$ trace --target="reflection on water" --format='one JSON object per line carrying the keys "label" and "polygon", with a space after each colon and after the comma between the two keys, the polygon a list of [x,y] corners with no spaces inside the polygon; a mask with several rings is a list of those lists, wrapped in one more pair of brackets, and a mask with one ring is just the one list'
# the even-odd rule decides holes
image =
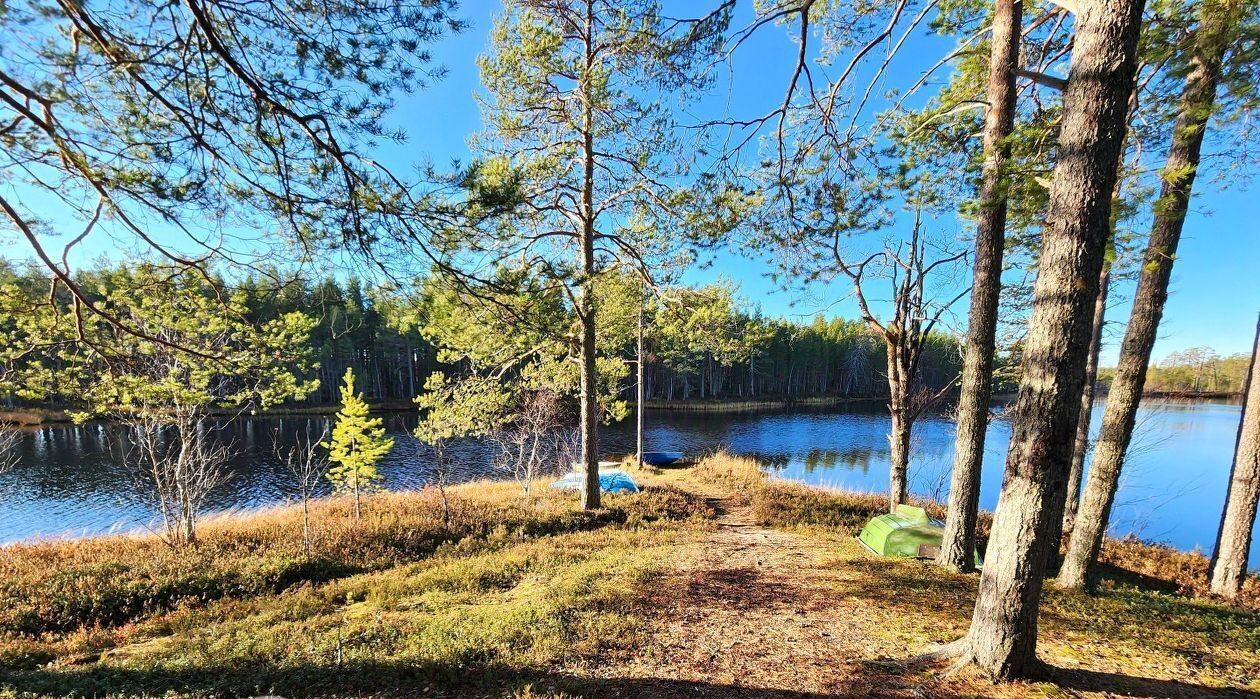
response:
{"label": "reflection on water", "polygon": [[[1113,517],[1113,534],[1133,533],[1186,548],[1211,549],[1223,500],[1240,412],[1238,406],[1182,403],[1144,406]],[[877,406],[861,409],[724,415],[711,413],[650,413],[646,441],[648,449],[680,449],[694,455],[722,448],[759,458],[774,477],[861,491],[886,491],[890,451],[886,433],[889,417]],[[53,425],[27,431],[17,468],[0,476],[0,542],[39,536],[105,532],[138,527],[152,519],[151,507],[136,492],[118,451],[126,435],[116,424],[92,423],[83,426]],[[244,418],[224,424],[220,434],[236,448],[231,481],[212,497],[214,510],[249,508],[284,502],[294,496],[293,480],[275,454],[273,438],[286,447],[309,429],[318,434],[328,423],[326,417]],[[953,423],[940,415],[927,415],[916,425],[912,448],[911,488],[920,495],[945,497],[953,449]],[[386,420],[397,445],[381,465],[387,487],[400,490],[423,487],[435,478],[430,450],[409,435],[416,422],[413,414],[392,414]],[[450,446],[451,481],[510,477],[492,467],[494,449],[481,441],[467,440]],[[982,481],[982,506],[991,509],[996,503],[1010,426],[996,419],[989,428]],[[629,453],[634,447],[632,420],[601,431],[601,453],[605,457]],[[1252,551],[1252,562],[1260,560],[1260,535]],[[1094,425],[1101,419],[1101,406],[1095,412]]]}

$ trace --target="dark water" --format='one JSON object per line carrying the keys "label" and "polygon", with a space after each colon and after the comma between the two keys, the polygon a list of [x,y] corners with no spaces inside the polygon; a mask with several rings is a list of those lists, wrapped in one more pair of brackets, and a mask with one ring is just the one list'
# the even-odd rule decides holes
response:
{"label": "dark water", "polygon": [[[1240,409],[1235,405],[1169,403],[1144,405],[1112,521],[1112,532],[1167,542],[1183,549],[1211,550],[1225,493]],[[0,477],[0,542],[39,537],[91,534],[139,528],[151,520],[152,513],[117,454],[122,437],[118,427],[96,423],[83,426],[55,425],[27,432],[18,466]],[[888,419],[881,407],[840,411],[758,413],[754,414],[650,413],[646,438],[648,449],[682,449],[693,455],[721,448],[762,458],[775,476],[826,486],[869,491],[886,491],[889,450],[886,434]],[[274,454],[274,436],[287,446],[308,429],[321,430],[325,418],[244,418],[226,425],[221,434],[239,450],[231,465],[233,479],[212,498],[211,510],[245,509],[285,502],[293,495],[292,478]],[[925,416],[914,430],[911,488],[918,494],[945,498],[953,445],[953,424],[943,416]],[[434,479],[430,451],[407,436],[415,417],[394,414],[386,418],[397,444],[381,467],[387,488],[417,489]],[[493,450],[486,444],[469,441],[452,447],[452,481],[511,477],[491,467]],[[995,507],[1010,428],[998,419],[990,426],[982,486],[982,507]],[[602,431],[601,452],[608,456],[633,451],[633,425],[629,422]],[[1251,565],[1260,560],[1260,541],[1253,541]],[[1095,412],[1095,426],[1101,417],[1101,407]]]}

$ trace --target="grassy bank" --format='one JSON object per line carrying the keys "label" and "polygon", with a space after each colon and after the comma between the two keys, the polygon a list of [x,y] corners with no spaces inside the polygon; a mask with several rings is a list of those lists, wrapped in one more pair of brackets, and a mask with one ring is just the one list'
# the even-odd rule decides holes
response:
{"label": "grassy bank", "polygon": [[299,512],[287,509],[207,523],[198,547],[176,552],[153,537],[114,537],[7,547],[0,556],[0,697],[107,696],[342,696],[677,697],[801,697],[805,691],[835,696],[1197,696],[1226,687],[1260,692],[1260,615],[1253,578],[1245,605],[1227,607],[1200,594],[1201,557],[1131,542],[1108,542],[1109,577],[1098,597],[1049,592],[1043,617],[1043,656],[1066,673],[1051,683],[990,686],[973,676],[939,677],[939,670],[890,662],[965,632],[977,580],[916,562],[873,558],[851,536],[884,506],[880,496],[837,493],[766,479],[753,461],[718,455],[689,468],[639,471],[643,494],[609,496],[602,511],[580,512],[574,494],[544,490],[528,500],[511,484],[476,483],[450,489],[453,506],[448,526],[435,492],[385,494],[369,499],[363,521],[355,524],[344,501],[322,501],[313,507],[317,542],[311,556],[302,551]]}
{"label": "grassy bank", "polygon": [[[1249,576],[1240,600],[1228,604],[1207,593],[1207,557],[1137,540],[1107,539],[1103,548],[1100,583],[1094,595],[1059,591],[1048,584],[1043,598],[1039,655],[1051,665],[1055,682],[995,688],[965,675],[936,687],[938,672],[919,677],[913,696],[1260,696],[1260,576]],[[679,478],[721,484],[733,500],[745,504],[755,524],[798,534],[806,541],[827,541],[825,567],[833,571],[828,600],[857,602],[843,616],[862,631],[858,646],[881,649],[874,654],[894,659],[910,657],[930,645],[963,636],[969,626],[978,575],[957,575],[923,562],[882,559],[870,555],[853,538],[870,518],[886,511],[885,496],[833,491],[767,478],[754,460],[719,455]],[[874,679],[864,692],[880,697],[890,678]],[[936,518],[945,516],[940,504],[920,501]],[[980,534],[986,538],[992,513],[981,513]],[[892,675],[902,679],[916,674],[908,667]]]}
{"label": "grassy bank", "polygon": [[525,500],[514,485],[481,483],[451,488],[451,525],[444,526],[440,501],[434,492],[384,494],[367,500],[364,519],[356,524],[343,500],[315,504],[316,546],[311,557],[302,552],[300,513],[289,509],[206,524],[198,547],[175,551],[154,537],[112,537],[8,547],[0,559],[0,683],[22,695],[57,696],[73,693],[158,693],[192,686],[207,693],[250,694],[263,689],[291,694],[393,686],[404,674],[409,684],[446,681],[466,668],[483,667],[489,685],[526,666],[557,659],[585,641],[624,635],[623,613],[613,604],[652,568],[652,552],[711,514],[701,499],[673,488],[652,488],[637,496],[609,496],[604,510],[581,512],[573,495],[547,491]]}

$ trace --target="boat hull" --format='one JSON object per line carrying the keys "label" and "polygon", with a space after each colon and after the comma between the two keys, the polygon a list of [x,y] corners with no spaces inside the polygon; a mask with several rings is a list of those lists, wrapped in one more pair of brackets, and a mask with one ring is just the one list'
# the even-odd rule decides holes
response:
{"label": "boat hull", "polygon": [[675,463],[683,458],[683,452],[644,452],[642,458],[644,463],[654,466],[663,466]]}

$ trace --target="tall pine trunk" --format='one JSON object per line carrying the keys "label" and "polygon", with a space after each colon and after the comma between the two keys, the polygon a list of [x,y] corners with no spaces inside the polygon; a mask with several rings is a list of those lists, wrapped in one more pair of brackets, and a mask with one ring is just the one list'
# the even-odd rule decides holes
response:
{"label": "tall pine trunk", "polygon": [[601,498],[598,467],[598,416],[595,301],[594,297],[596,212],[594,202],[596,157],[594,139],[594,118],[592,100],[595,47],[592,40],[595,24],[593,3],[587,1],[585,16],[584,72],[581,76],[582,118],[582,137],[583,179],[581,187],[579,246],[580,283],[577,313],[580,324],[580,379],[579,424],[581,461],[584,477],[580,506],[586,510],[599,508]]}
{"label": "tall pine trunk", "polygon": [[1229,486],[1216,545],[1210,567],[1210,588],[1213,593],[1234,599],[1240,592],[1246,575],[1249,549],[1260,496],[1260,360],[1260,323],[1258,323],[1252,357],[1244,387],[1244,399]]}
{"label": "tall pine trunk", "polygon": [[1110,263],[1105,263],[1100,277],[1098,294],[1094,308],[1093,325],[1085,383],[1082,391],[1080,412],[1069,471],[1064,511],[1059,538],[1065,534],[1070,535],[1079,506],[1085,456],[1088,451],[1092,413],[1095,401],[1098,364],[1110,281]]}
{"label": "tall pine trunk", "polygon": [[1090,472],[1056,585],[1065,589],[1083,589],[1087,584],[1089,570],[1101,547],[1119,481],[1125,455],[1130,444],[1150,358],[1167,297],[1167,289],[1194,182],[1207,123],[1213,107],[1233,11],[1229,4],[1219,5],[1203,4],[1203,13],[1195,37],[1166,165],[1160,177],[1163,181],[1150,236],[1117,368],[1110,389]]}
{"label": "tall pine trunk", "polygon": [[944,535],[938,563],[947,568],[964,571],[973,570],[981,470],[991,395],[992,369],[1004,247],[1007,203],[1006,163],[1010,156],[1009,138],[1013,128],[1016,101],[1015,80],[1021,31],[1022,3],[1017,0],[996,0],[994,11],[987,97],[989,104],[983,138],[984,157],[975,244],[975,263],[959,403],[957,411],[956,442]]}
{"label": "tall pine trunk", "polygon": [[1087,0],[1080,3],[1068,84],[1064,98],[1058,161],[1050,190],[1049,222],[1045,228],[1011,443],[970,630],[957,648],[992,678],[1028,676],[1038,669],[1036,657],[1037,622],[1052,521],[1060,519],[1087,358],[1093,308],[1106,245],[1118,157],[1124,133],[1128,98],[1134,83],[1142,0]]}
{"label": "tall pine trunk", "polygon": [[[581,459],[584,475],[581,503],[583,509],[599,509],[601,498],[598,467],[598,409],[595,341],[596,337],[595,310],[592,295],[592,283],[589,276],[583,283],[581,308],[578,313],[581,326],[580,412],[579,427],[580,431]],[[593,275],[593,245],[588,244],[589,234],[584,234],[583,257],[585,275]]]}

